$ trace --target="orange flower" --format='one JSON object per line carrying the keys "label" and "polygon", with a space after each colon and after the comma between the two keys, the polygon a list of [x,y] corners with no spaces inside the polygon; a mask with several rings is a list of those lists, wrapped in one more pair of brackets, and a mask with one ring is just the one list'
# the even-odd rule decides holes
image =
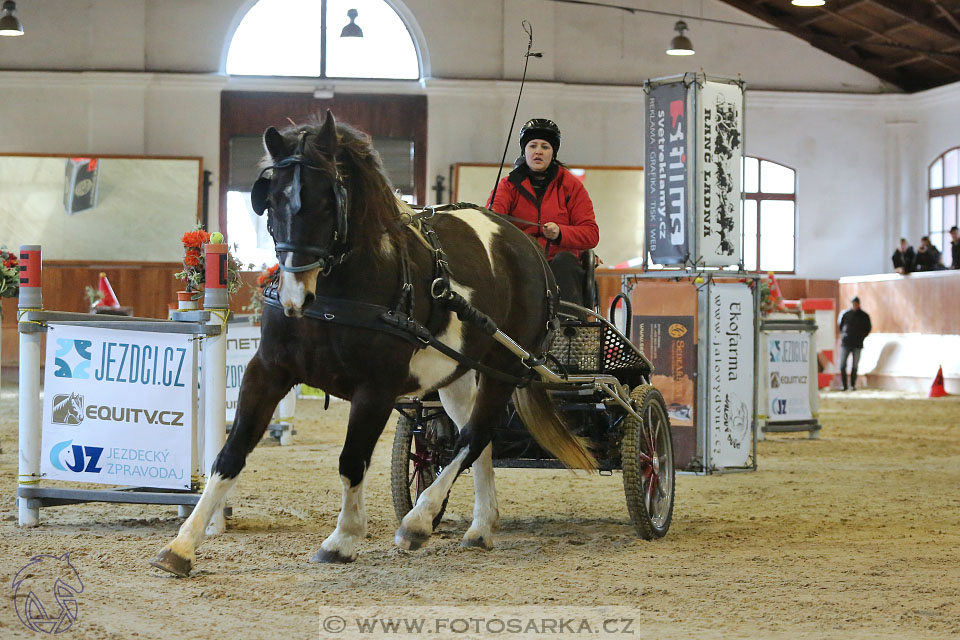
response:
{"label": "orange flower", "polygon": [[276,274],[279,269],[279,264],[275,264],[273,265],[267,269],[267,275],[270,276]]}
{"label": "orange flower", "polygon": [[182,242],[185,247],[190,248],[195,248],[199,249],[205,243],[209,242],[210,237],[210,233],[201,229],[186,232],[182,237]]}
{"label": "orange flower", "polygon": [[262,287],[267,283],[268,279],[269,279],[267,275],[260,275],[257,279],[257,285],[261,287]]}
{"label": "orange flower", "polygon": [[188,251],[185,256],[183,261],[185,266],[190,267],[199,267],[201,264],[200,255]]}

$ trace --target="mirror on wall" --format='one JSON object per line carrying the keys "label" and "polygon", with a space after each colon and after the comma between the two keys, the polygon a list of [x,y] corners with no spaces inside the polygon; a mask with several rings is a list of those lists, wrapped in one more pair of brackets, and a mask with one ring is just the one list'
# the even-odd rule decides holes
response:
{"label": "mirror on wall", "polygon": [[[593,203],[600,236],[596,252],[606,266],[626,265],[632,261],[639,261],[643,255],[644,237],[644,194],[643,171],[642,167],[580,166],[571,164],[567,167],[585,186]],[[497,165],[460,163],[454,165],[453,192],[452,200],[456,201],[486,204],[497,177],[498,169]],[[504,166],[502,175],[507,175],[513,166]]]}
{"label": "mirror on wall", "polygon": [[175,262],[182,260],[181,235],[194,227],[199,219],[202,177],[202,158],[0,155],[0,243],[15,249],[22,244],[41,244],[45,260]]}

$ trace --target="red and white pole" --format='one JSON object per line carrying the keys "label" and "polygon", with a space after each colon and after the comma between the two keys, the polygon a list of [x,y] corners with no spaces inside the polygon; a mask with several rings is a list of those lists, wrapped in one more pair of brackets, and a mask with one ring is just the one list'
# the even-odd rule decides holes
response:
{"label": "red and white pole", "polygon": [[[43,334],[34,323],[18,322],[19,336],[19,443],[18,500],[19,526],[33,527],[39,525],[39,506],[27,506],[38,503],[19,496],[19,489],[38,485],[40,481],[42,410],[40,398],[41,344]],[[18,304],[18,321],[28,310],[42,310],[41,269],[41,245],[20,245],[20,280]]]}

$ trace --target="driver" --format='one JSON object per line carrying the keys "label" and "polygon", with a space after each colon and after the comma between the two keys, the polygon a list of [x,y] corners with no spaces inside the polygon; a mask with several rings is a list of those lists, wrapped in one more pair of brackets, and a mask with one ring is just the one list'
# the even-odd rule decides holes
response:
{"label": "driver", "polygon": [[535,238],[544,249],[560,291],[561,299],[584,306],[583,293],[585,272],[579,261],[581,251],[595,248],[600,237],[591,200],[581,181],[569,171],[557,158],[561,141],[561,133],[557,125],[549,119],[536,118],[528,121],[521,127],[519,142],[522,155],[516,160],[514,170],[499,182],[494,198],[488,204],[488,208],[496,212],[536,223],[530,225],[514,222],[521,230]]}

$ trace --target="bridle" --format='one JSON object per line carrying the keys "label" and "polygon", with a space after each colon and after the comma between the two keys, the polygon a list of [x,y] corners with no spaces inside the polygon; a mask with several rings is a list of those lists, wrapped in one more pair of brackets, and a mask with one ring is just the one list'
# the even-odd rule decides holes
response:
{"label": "bridle", "polygon": [[[328,275],[333,267],[345,261],[351,251],[346,248],[348,229],[348,193],[334,158],[335,175],[333,176],[332,187],[335,206],[336,224],[331,240],[326,247],[296,243],[289,238],[282,241],[276,237],[272,215],[268,217],[268,230],[274,240],[280,269],[286,272],[299,273],[318,268],[323,275]],[[309,132],[304,131],[299,134],[296,148],[293,154],[263,169],[251,190],[251,202],[256,215],[261,215],[269,208],[267,198],[270,186],[276,175],[276,170],[293,166],[293,175],[289,190],[290,194],[282,208],[290,218],[301,212],[301,174],[302,168],[319,171],[324,169],[311,163],[304,155],[304,144]],[[297,253],[317,257],[314,261],[306,265],[294,266],[285,266],[282,253]]]}

